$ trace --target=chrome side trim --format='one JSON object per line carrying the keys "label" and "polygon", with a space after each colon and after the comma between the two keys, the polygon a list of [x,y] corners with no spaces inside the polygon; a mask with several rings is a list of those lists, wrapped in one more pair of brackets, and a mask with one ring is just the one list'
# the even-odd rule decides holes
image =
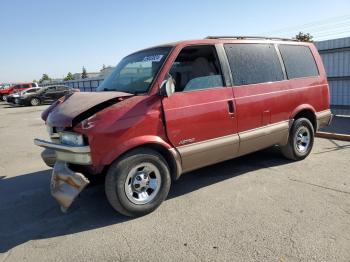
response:
{"label": "chrome side trim", "polygon": [[316,112],[317,128],[317,130],[316,131],[323,127],[330,125],[331,121],[332,121],[333,115],[331,112],[331,110],[327,109],[329,110],[319,111],[321,112]]}
{"label": "chrome side trim", "polygon": [[238,134],[235,134],[226,136],[208,140],[190,144],[188,145],[178,147],[177,149],[181,157],[182,163],[182,173],[186,172],[202,167],[234,158],[237,155],[239,146],[239,138]]}
{"label": "chrome side trim", "polygon": [[292,122],[288,120],[258,128],[246,131],[239,133],[240,139],[239,156],[244,155],[274,145],[283,145],[287,144],[288,140],[290,126]]}

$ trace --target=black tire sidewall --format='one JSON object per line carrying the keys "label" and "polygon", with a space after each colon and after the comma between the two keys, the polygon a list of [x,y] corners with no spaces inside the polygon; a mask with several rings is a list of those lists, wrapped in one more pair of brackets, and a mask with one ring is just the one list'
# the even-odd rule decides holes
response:
{"label": "black tire sidewall", "polygon": [[[105,185],[107,198],[114,209],[123,214],[129,216],[141,216],[149,213],[155,210],[166,198],[170,189],[171,179],[168,165],[162,156],[152,150],[139,150],[130,154],[112,165],[108,171],[106,178],[106,183]],[[159,170],[161,177],[161,187],[156,197],[149,203],[141,205],[133,204],[127,197],[125,191],[125,182],[130,169],[143,162],[149,162],[156,166]]]}
{"label": "black tire sidewall", "polygon": [[[290,135],[290,145],[292,149],[294,157],[298,160],[300,160],[306,158],[311,152],[313,147],[314,139],[314,129],[312,124],[308,119],[304,118],[298,118],[293,124],[293,126]],[[297,131],[301,126],[302,126],[306,127],[309,131],[310,135],[310,143],[306,152],[302,153],[298,151],[295,147],[295,135]]]}

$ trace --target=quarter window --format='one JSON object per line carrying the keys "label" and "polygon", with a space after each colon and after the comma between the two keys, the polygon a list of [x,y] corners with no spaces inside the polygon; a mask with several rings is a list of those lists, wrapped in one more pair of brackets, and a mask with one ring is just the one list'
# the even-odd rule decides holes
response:
{"label": "quarter window", "polygon": [[229,62],[233,77],[234,84],[236,86],[253,84],[269,82],[280,81],[284,79],[282,68],[277,53],[273,44],[226,44],[225,49]]}
{"label": "quarter window", "polygon": [[175,92],[181,92],[192,91],[216,87],[223,87],[223,77],[221,73],[220,65],[218,60],[214,46],[192,46],[190,47],[186,47],[182,49],[171,68],[169,73],[171,74],[175,81]]}
{"label": "quarter window", "polygon": [[288,79],[300,78],[303,77],[318,76],[319,74],[315,61],[310,49],[306,46],[294,45],[279,45],[279,49],[284,62]]}

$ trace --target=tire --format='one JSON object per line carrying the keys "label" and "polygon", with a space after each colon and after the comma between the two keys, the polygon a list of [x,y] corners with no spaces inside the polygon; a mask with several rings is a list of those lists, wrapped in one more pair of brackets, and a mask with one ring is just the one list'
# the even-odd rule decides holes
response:
{"label": "tire", "polygon": [[300,118],[295,120],[292,127],[290,131],[287,145],[281,147],[281,151],[284,156],[288,159],[297,161],[305,159],[310,153],[312,149],[314,141],[314,129],[312,123],[308,119],[304,118]]}
{"label": "tire", "polygon": [[169,168],[167,162],[160,154],[153,150],[145,148],[139,148],[128,153],[119,160],[113,163],[108,170],[105,181],[105,190],[106,196],[111,206],[118,212],[126,216],[133,217],[143,216],[155,210],[167,198],[171,183],[171,178]]}
{"label": "tire", "polygon": [[2,95],[2,101],[5,101],[6,103],[8,95]]}
{"label": "tire", "polygon": [[33,106],[37,106],[41,104],[41,102],[39,98],[33,97],[35,98],[31,98],[30,101],[30,105]]}

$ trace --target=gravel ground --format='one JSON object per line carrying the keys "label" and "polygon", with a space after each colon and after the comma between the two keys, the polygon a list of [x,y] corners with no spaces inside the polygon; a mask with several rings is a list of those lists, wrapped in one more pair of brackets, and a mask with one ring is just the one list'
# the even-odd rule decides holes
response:
{"label": "gravel ground", "polygon": [[40,114],[45,107],[12,108],[0,102],[0,261],[198,261],[350,261],[350,143],[316,138],[313,152],[306,160],[299,162],[287,162],[276,149],[270,149],[189,173],[173,184],[169,197],[154,213],[137,219],[126,218],[114,212],[106,201],[102,183],[89,187],[80,195],[69,214],[62,214],[49,192],[50,169],[44,165],[40,158],[41,149],[33,145],[33,137],[48,138]]}

